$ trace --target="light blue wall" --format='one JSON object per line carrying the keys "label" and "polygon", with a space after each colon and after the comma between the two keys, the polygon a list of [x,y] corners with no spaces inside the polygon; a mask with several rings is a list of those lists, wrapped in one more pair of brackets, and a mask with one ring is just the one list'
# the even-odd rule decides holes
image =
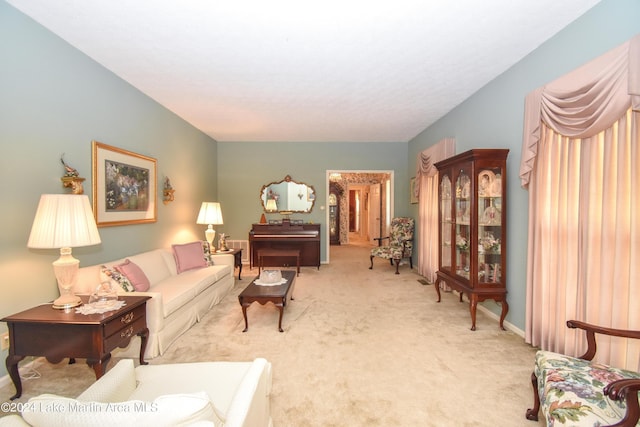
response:
{"label": "light blue wall", "polygon": [[[51,264],[58,256],[55,250],[29,250],[26,244],[39,198],[42,193],[64,193],[60,178],[64,172],[59,160],[61,155],[86,178],[85,193],[91,197],[91,141],[96,140],[157,159],[158,196],[161,201],[162,178],[169,175],[176,191],[175,202],[166,206],[160,202],[158,206],[158,222],[151,224],[101,228],[102,245],[75,249],[74,254],[83,265],[94,264],[179,241],[193,240],[201,235],[200,227],[194,223],[202,200],[217,198],[217,143],[1,0],[0,2],[0,184],[2,188],[2,208],[0,212],[0,318],[57,297],[57,290]],[[0,378],[6,373],[3,362],[0,366]],[[0,323],[0,333],[6,332],[6,323]],[[2,361],[7,355],[5,350],[0,355]]]}
{"label": "light blue wall", "polygon": [[[0,316],[5,316],[58,296],[50,263],[58,257],[55,251],[32,251],[25,247],[40,193],[62,193],[60,157],[63,152],[67,161],[84,175],[86,192],[91,196],[91,139],[157,158],[159,180],[168,175],[176,191],[176,202],[158,206],[158,222],[153,224],[101,228],[102,245],[73,250],[84,266],[176,242],[201,238],[204,227],[194,224],[201,201],[221,201],[225,222],[217,231],[228,233],[232,239],[245,239],[252,223],[260,218],[259,190],[263,184],[282,178],[288,174],[317,188],[316,209],[308,216],[294,215],[323,225],[326,230],[325,211],[319,208],[326,204],[326,170],[394,170],[395,215],[417,215],[417,205],[408,205],[408,179],[414,175],[416,153],[445,137],[456,137],[458,153],[474,147],[506,147],[511,149],[509,164],[509,301],[511,308],[507,321],[524,328],[524,278],[525,270],[527,193],[520,188],[517,176],[522,130],[523,99],[526,93],[627,40],[640,30],[640,3],[635,0],[606,0],[406,145],[402,143],[217,143],[184,121],[0,0],[0,145],[2,161],[0,171],[3,201],[0,217],[2,236],[0,243]],[[326,260],[327,248],[323,240],[322,258]],[[0,334],[7,327],[0,323]],[[0,376],[6,374],[2,363]]]}
{"label": "light blue wall", "polygon": [[[326,232],[326,216],[327,194],[327,170],[386,170],[394,172],[394,185],[395,199],[394,210],[396,215],[406,215],[409,210],[409,178],[406,166],[408,144],[395,142],[383,143],[356,143],[250,142],[236,143],[218,142],[219,159],[218,168],[219,194],[224,218],[224,232],[229,233],[232,239],[246,240],[252,224],[259,221],[262,211],[260,200],[260,191],[263,185],[275,181],[279,181],[289,174],[293,179],[313,186],[316,191],[316,201],[313,211],[309,214],[293,214],[293,218],[321,224],[323,236]],[[324,237],[321,244],[321,259],[324,263],[327,259],[327,242]],[[277,219],[281,218],[276,214],[267,214],[269,218]]]}
{"label": "light blue wall", "polygon": [[[507,321],[524,330],[525,320],[525,283],[527,247],[528,193],[521,187],[519,178],[524,108],[524,99],[527,93],[576,68],[626,41],[640,32],[640,3],[636,0],[604,0],[517,64],[487,85],[436,123],[414,138],[409,145],[409,168],[413,167],[417,153],[446,137],[454,137],[456,141],[456,152],[460,153],[473,148],[509,148],[508,169],[508,240],[507,298],[510,308]],[[494,302],[485,303],[488,308],[497,313],[499,309]],[[414,204],[413,213],[417,218],[417,209]]]}

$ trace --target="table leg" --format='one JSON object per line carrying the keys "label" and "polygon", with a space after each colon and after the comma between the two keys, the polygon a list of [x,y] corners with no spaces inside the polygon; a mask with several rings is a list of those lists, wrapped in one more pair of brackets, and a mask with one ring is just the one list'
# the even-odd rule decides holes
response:
{"label": "table leg", "polygon": [[509,308],[507,301],[503,299],[501,302],[502,306],[500,321],[499,325],[502,330],[506,330],[503,325],[503,323]]}
{"label": "table leg", "polygon": [[95,373],[96,379],[100,379],[104,374],[109,361],[111,357],[111,353],[107,353],[103,358],[98,360],[96,359],[87,359],[87,365],[93,368]]}
{"label": "table leg", "polygon": [[22,356],[9,354],[6,359],[5,363],[6,367],[11,379],[14,384],[17,393],[13,395],[9,400],[14,400],[22,396],[22,387],[21,380],[18,367],[18,363],[26,357]]}
{"label": "table leg", "polygon": [[247,305],[245,305],[241,303],[242,305],[242,307],[243,315],[245,323],[245,327],[243,331],[241,332],[245,332],[248,330],[248,326],[247,309]]}
{"label": "table leg", "polygon": [[149,330],[150,329],[146,328],[137,335],[141,338],[141,345],[140,350],[139,361],[140,365],[146,365],[149,363],[145,361],[144,360],[144,353],[145,353],[149,335]]}
{"label": "table leg", "polygon": [[286,304],[286,294],[283,298],[282,302],[274,304],[278,307],[279,311],[279,322],[278,326],[279,332],[284,332],[282,328],[282,322],[284,305]]}
{"label": "table leg", "polygon": [[242,251],[241,249],[236,253],[234,255],[234,267],[238,267],[239,271],[238,276],[238,280],[241,280],[242,264]]}
{"label": "table leg", "polygon": [[474,331],[476,330],[476,320],[477,306],[478,300],[477,295],[473,294],[471,295],[470,306],[470,310],[472,323],[471,330]]}

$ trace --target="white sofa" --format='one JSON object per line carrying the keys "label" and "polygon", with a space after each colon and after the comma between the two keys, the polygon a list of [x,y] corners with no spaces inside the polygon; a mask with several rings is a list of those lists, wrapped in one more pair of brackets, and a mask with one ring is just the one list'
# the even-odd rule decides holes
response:
{"label": "white sofa", "polygon": [[22,406],[22,417],[16,414],[0,418],[0,427],[45,426],[49,427],[136,426],[146,427],[183,426],[273,427],[270,411],[270,397],[272,380],[271,363],[260,358],[250,362],[208,362],[160,365],[147,365],[135,367],[132,359],[123,359],[75,399],[46,394],[32,398]]}
{"label": "white sofa", "polygon": [[[234,256],[229,254],[221,254],[210,257],[212,265],[179,272],[173,248],[153,250],[106,263],[80,268],[76,285],[74,291],[78,294],[92,294],[100,283],[102,265],[111,268],[128,260],[139,266],[149,280],[150,288],[144,292],[129,292],[125,295],[147,295],[151,297],[146,303],[147,325],[150,334],[145,352],[145,359],[151,359],[163,354],[172,343],[205,315],[212,307],[220,302],[234,286]],[[126,349],[117,349],[112,355],[120,357],[138,357],[140,348],[140,337],[134,337]],[[126,292],[118,285],[114,285],[121,294]]]}

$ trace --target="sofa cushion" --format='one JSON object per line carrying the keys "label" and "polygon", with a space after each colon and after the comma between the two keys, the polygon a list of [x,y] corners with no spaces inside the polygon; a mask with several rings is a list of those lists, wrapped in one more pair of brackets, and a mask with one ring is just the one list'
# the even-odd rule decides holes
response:
{"label": "sofa cushion", "polygon": [[[219,412],[220,416],[226,418],[235,395],[239,390],[243,380],[257,362],[224,362],[202,362],[155,365],[140,365],[135,368],[138,386],[130,398],[148,401],[153,400],[156,396],[169,393],[191,393],[198,389],[206,392],[214,406]],[[182,378],[188,378],[187,382]],[[252,386],[255,387],[255,380]]]}
{"label": "sofa cushion", "polygon": [[167,426],[190,425],[198,421],[211,421],[216,426],[223,426],[223,421],[218,416],[206,392],[165,395],[158,397],[152,401],[132,400],[114,403],[107,403],[91,401],[82,401],[49,394],[40,395],[29,400],[32,405],[26,405],[22,413],[24,419],[33,426],[62,427],[80,427],[126,425],[136,425],[160,427]]}
{"label": "sofa cushion", "polygon": [[136,291],[143,292],[147,291],[150,287],[150,281],[140,267],[129,259],[126,259],[123,263],[115,266],[115,269],[126,276],[132,284]]}
{"label": "sofa cushion", "polygon": [[168,257],[165,256],[169,249],[155,249],[150,251],[139,253],[128,257],[131,261],[137,264],[145,273],[151,283],[151,287],[168,277],[175,274],[172,272],[172,268],[175,269],[175,262],[172,255]]}
{"label": "sofa cushion", "polygon": [[205,268],[207,264],[201,240],[184,244],[174,244],[172,247],[174,253],[176,264],[178,274],[193,269]]}
{"label": "sofa cushion", "polygon": [[538,380],[538,389],[542,410],[546,417],[548,426],[573,425],[577,422],[581,425],[607,425],[614,424],[621,420],[626,410],[625,402],[611,400],[603,392],[603,388],[608,384],[616,380],[624,378],[640,378],[640,373],[620,369],[553,352],[540,350],[536,353],[535,374]]}
{"label": "sofa cushion", "polygon": [[108,267],[104,265],[100,266],[101,271],[101,275],[104,275],[104,277],[109,279],[109,280],[115,288],[123,290],[125,292],[131,292],[136,291],[134,287],[127,277],[114,268]]}
{"label": "sofa cushion", "polygon": [[162,314],[165,319],[170,315],[198,296],[196,288],[189,282],[187,283],[183,280],[179,280],[179,276],[172,276],[172,277],[162,281],[153,288],[154,292],[162,293]]}

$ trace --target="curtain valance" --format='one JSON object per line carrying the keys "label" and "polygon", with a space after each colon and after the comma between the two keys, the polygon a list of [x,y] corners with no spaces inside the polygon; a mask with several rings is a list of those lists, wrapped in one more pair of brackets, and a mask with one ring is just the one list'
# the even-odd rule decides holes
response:
{"label": "curtain valance", "polygon": [[521,185],[526,188],[529,182],[531,171],[534,166],[540,139],[540,125],[541,121],[558,133],[573,138],[588,138],[608,128],[623,115],[632,106],[634,110],[640,110],[640,34],[627,42],[555,81],[535,90],[528,94],[525,100],[523,143],[520,170]]}
{"label": "curtain valance", "polygon": [[[416,181],[419,182],[422,176],[432,176],[436,174],[437,170],[434,165],[437,162],[452,156],[455,154],[455,138],[444,138],[432,146],[418,154],[417,158]],[[420,185],[416,185],[414,188],[414,196],[419,199]]]}

